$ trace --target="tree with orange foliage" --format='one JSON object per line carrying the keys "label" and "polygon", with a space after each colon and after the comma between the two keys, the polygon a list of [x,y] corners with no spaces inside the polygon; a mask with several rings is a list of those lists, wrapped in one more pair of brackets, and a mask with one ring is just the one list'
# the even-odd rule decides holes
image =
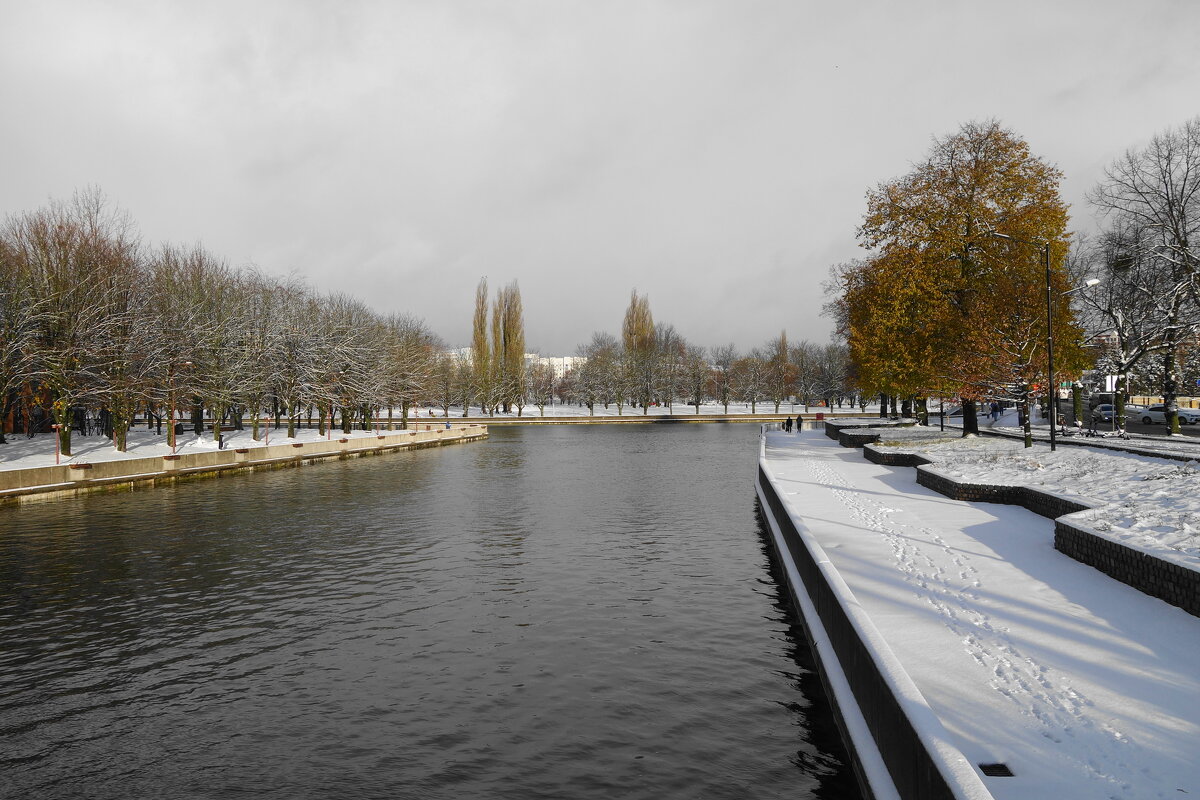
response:
{"label": "tree with orange foliage", "polygon": [[1064,267],[1067,213],[1059,194],[1060,171],[1033,155],[1022,138],[993,121],[964,124],[956,134],[935,141],[929,156],[908,174],[867,192],[868,210],[857,236],[875,255],[841,275],[843,317],[851,349],[865,384],[907,392],[948,387],[964,402],[964,435],[978,432],[974,402],[990,397],[1013,397],[1027,401],[1034,383],[1046,383],[1046,289],[1040,243],[1051,242],[1051,292],[1059,346],[1058,373],[1066,377],[1082,367],[1081,335],[1064,296],[1068,281]]}

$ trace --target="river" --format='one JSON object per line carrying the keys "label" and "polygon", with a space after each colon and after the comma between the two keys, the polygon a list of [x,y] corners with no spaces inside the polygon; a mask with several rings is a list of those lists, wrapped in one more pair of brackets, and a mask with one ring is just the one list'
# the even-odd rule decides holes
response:
{"label": "river", "polygon": [[810,657],[755,514],[753,478],[759,428],[751,424],[496,426],[484,442],[191,482],[172,487],[0,508],[0,796],[28,798],[647,798],[849,798],[858,796]]}

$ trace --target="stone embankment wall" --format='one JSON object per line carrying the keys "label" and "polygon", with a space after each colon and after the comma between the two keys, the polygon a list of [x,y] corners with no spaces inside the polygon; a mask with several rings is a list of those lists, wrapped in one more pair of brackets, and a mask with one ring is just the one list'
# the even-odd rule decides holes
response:
{"label": "stone embankment wall", "polygon": [[[855,704],[899,797],[908,800],[954,800],[971,795],[962,784],[947,779],[937,757],[918,734],[902,699],[906,692],[895,684],[903,668],[882,663],[884,659],[867,630],[870,624],[856,618],[862,611],[816,545],[809,545],[785,507],[764,465],[760,463],[756,483],[763,511],[783,542],[780,557],[793,564],[799,580],[789,580],[790,588],[805,619],[811,640],[823,635],[828,644],[814,642],[828,696],[835,699],[838,720],[866,795],[873,795],[867,774],[855,749],[860,746],[847,724],[847,703]],[[843,676],[851,697],[845,697],[834,687]],[[833,653],[820,654],[826,645]],[[807,604],[800,598],[800,592],[809,600]]]}
{"label": "stone embankment wall", "polygon": [[246,448],[211,450],[173,455],[90,462],[0,471],[0,502],[55,498],[105,490],[155,485],[191,477],[257,469],[290,467],[332,458],[349,458],[386,452],[477,440],[487,437],[487,427],[482,425],[459,426],[448,429],[441,425],[418,425],[413,429],[363,437],[352,437]]}

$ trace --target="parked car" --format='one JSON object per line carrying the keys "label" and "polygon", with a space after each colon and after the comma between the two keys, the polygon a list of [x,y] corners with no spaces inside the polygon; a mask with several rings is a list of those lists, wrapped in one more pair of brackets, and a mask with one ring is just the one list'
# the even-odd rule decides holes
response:
{"label": "parked car", "polygon": [[[1156,404],[1143,408],[1132,408],[1127,410],[1127,419],[1145,424],[1166,424],[1166,404]],[[1186,424],[1200,424],[1200,410],[1187,408],[1178,408],[1177,411],[1181,425]]]}

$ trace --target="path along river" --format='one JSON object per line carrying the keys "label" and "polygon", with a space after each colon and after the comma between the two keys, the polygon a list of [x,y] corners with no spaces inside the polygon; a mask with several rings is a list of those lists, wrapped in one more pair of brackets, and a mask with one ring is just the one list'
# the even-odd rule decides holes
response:
{"label": "path along river", "polygon": [[852,797],[857,795],[804,640],[773,573],[754,509],[755,424],[497,427],[487,442],[188,483],[173,487],[0,509],[0,797],[43,798],[703,798]]}

